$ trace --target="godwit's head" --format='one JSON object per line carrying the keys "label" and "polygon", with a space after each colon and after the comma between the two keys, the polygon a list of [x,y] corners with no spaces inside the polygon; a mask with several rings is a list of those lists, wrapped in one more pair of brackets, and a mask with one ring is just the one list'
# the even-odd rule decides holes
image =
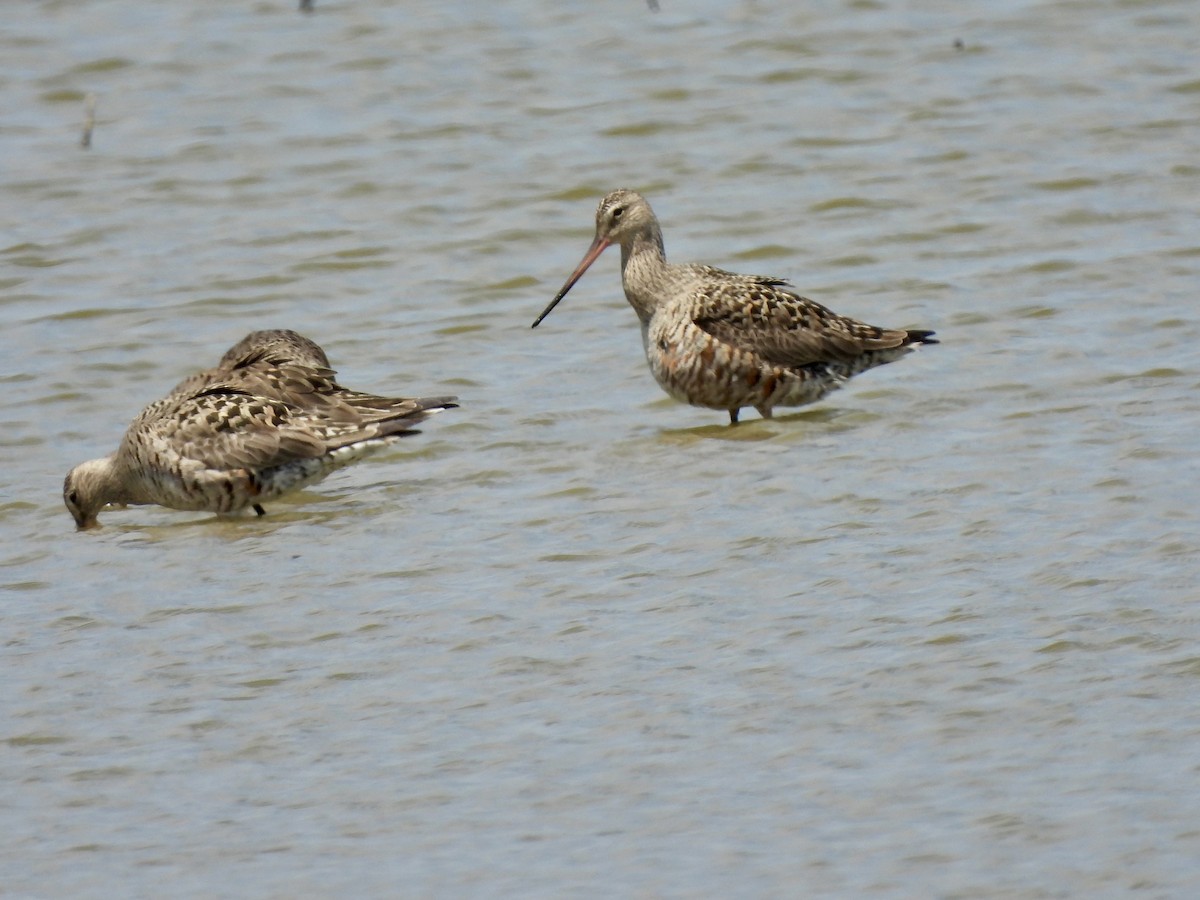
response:
{"label": "godwit's head", "polygon": [[63,492],[64,503],[76,522],[78,531],[98,526],[98,514],[111,500],[110,494],[113,468],[112,457],[107,457],[82,463],[74,467],[65,478]]}
{"label": "godwit's head", "polygon": [[554,298],[533,323],[532,327],[536,327],[556,306],[608,246],[615,243],[626,248],[641,238],[655,241],[661,249],[661,239],[658,222],[649,204],[642,195],[628,189],[618,189],[608,194],[601,200],[596,213],[596,228],[594,240],[581,261]]}

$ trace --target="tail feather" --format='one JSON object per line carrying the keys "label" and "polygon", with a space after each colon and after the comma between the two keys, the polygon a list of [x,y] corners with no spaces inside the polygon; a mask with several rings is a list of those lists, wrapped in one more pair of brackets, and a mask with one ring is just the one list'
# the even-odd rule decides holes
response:
{"label": "tail feather", "polygon": [[900,346],[904,346],[926,344],[937,344],[941,342],[934,338],[935,332],[930,330],[907,330],[905,339]]}
{"label": "tail feather", "polygon": [[376,437],[402,437],[418,433],[414,426],[432,415],[447,409],[457,408],[456,396],[415,398],[406,402],[407,408],[389,417],[385,417],[375,422]]}
{"label": "tail feather", "polygon": [[439,396],[435,397],[416,398],[411,401],[423,411],[434,413],[447,409],[458,408],[457,396]]}

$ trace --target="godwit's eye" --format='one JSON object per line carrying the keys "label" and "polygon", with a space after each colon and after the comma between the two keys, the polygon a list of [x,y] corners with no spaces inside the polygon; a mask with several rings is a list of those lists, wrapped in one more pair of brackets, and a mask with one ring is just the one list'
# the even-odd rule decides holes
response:
{"label": "godwit's eye", "polygon": [[611,212],[611,217],[614,221],[620,219],[624,211],[623,207],[618,206],[614,208]]}

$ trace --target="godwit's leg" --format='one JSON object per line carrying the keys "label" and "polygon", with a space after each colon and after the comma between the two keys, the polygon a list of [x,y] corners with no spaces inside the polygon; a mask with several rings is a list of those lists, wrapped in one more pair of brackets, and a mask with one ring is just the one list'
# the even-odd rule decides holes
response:
{"label": "godwit's leg", "polygon": [[256,513],[258,517],[266,516],[265,510],[261,504],[255,503],[252,508]]}
{"label": "godwit's leg", "polygon": [[734,425],[738,424],[739,418],[740,408],[734,408],[729,410],[730,420],[730,424]]}

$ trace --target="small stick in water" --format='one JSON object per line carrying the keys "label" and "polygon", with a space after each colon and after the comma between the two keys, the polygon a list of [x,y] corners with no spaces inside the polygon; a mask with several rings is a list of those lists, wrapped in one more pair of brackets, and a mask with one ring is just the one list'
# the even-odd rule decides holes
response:
{"label": "small stick in water", "polygon": [[85,117],[83,130],[80,141],[80,146],[84,149],[90,149],[92,141],[92,135],[95,123],[96,95],[93,93],[88,93],[85,98]]}
{"label": "small stick in water", "polygon": [[299,0],[299,10],[303,12],[312,12],[314,8],[314,0]]}

